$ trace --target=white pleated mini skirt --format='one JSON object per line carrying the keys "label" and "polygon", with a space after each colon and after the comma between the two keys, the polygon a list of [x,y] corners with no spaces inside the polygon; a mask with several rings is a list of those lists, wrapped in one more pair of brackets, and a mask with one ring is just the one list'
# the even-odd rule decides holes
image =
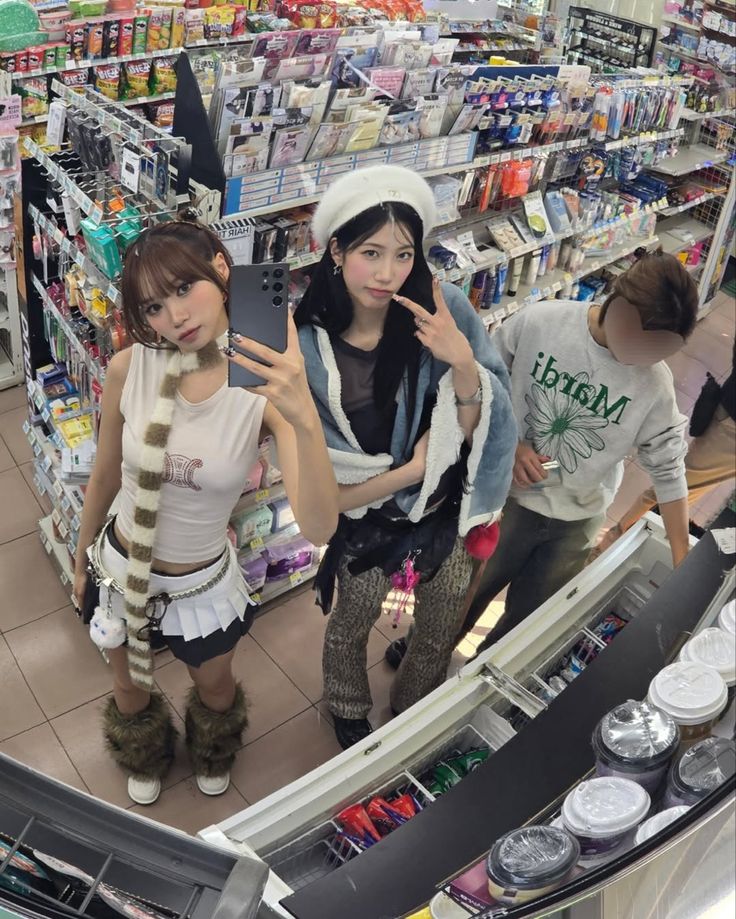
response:
{"label": "white pleated mini skirt", "polygon": [[[160,620],[159,627],[164,636],[181,636],[187,641],[208,636],[220,629],[224,631],[237,619],[243,620],[247,606],[256,604],[250,597],[237,561],[236,549],[228,541],[227,548],[231,555],[229,568],[224,578],[203,593],[171,602]],[[149,592],[151,597],[161,593],[173,593],[192,589],[212,578],[222,564],[221,557],[207,567],[187,574],[172,577],[151,572]],[[110,542],[106,533],[100,549],[101,562],[107,574],[120,584],[125,585],[127,566],[127,559]],[[124,599],[122,595],[100,583],[100,606],[103,610],[111,608],[116,616],[125,619]],[[156,603],[156,613],[160,616],[161,604]]]}

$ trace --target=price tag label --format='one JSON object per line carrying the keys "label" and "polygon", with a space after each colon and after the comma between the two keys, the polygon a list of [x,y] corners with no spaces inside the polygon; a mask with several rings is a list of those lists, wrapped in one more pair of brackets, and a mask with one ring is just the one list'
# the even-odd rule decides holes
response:
{"label": "price tag label", "polygon": [[46,456],[43,461],[42,465],[45,472],[48,473],[51,468],[52,464],[51,456]]}
{"label": "price tag label", "polygon": [[506,162],[510,160],[512,155],[510,151],[504,151],[500,156],[499,162],[502,163]]}
{"label": "price tag label", "polygon": [[262,601],[262,597],[261,593],[257,592],[258,593],[254,593],[250,594],[250,598],[255,604],[260,605]]}
{"label": "price tag label", "polygon": [[69,532],[68,528],[64,522],[61,519],[58,525],[59,532],[63,539],[67,539]]}
{"label": "price tag label", "polygon": [[292,573],[289,577],[289,581],[292,586],[296,586],[303,583],[303,578],[301,572],[296,571]]}
{"label": "price tag label", "polygon": [[258,552],[264,548],[264,542],[262,537],[257,537],[249,542],[250,549],[254,552]]}
{"label": "price tag label", "polygon": [[68,496],[63,496],[61,503],[61,507],[64,512],[67,513],[71,510],[71,503]]}
{"label": "price tag label", "polygon": [[79,516],[75,513],[71,521],[71,525],[73,530],[78,531],[80,527],[81,523]]}
{"label": "price tag label", "polygon": [[60,482],[57,479],[53,484],[53,490],[57,498],[61,499],[63,495],[63,488]]}
{"label": "price tag label", "polygon": [[33,451],[36,458],[37,458],[41,455],[42,451],[42,450],[41,446],[37,443],[36,442],[33,446]]}
{"label": "price tag label", "polygon": [[30,430],[30,422],[26,419],[23,424],[22,427],[23,432],[27,435],[29,434]]}
{"label": "price tag label", "polygon": [[267,502],[270,498],[270,489],[266,488],[267,489],[261,489],[256,492],[255,501],[259,504]]}

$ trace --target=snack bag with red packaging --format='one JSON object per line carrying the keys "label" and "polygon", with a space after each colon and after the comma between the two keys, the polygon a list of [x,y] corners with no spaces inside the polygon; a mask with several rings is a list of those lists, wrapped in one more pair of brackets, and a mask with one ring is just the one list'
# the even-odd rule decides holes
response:
{"label": "snack bag with red packaging", "polygon": [[247,7],[245,6],[236,5],[234,8],[234,13],[232,31],[232,37],[238,37],[244,35],[247,30]]}
{"label": "snack bag with red packaging", "polygon": [[90,79],[89,68],[82,68],[77,70],[63,71],[59,72],[56,77],[61,83],[71,89],[80,90],[89,83]]}
{"label": "snack bag with red packaging", "polygon": [[117,53],[122,56],[126,56],[133,53],[134,34],[135,24],[134,18],[123,18],[119,20],[118,45],[118,49]]}
{"label": "snack bag with red packaging", "polygon": [[349,806],[339,813],[335,819],[341,826],[350,839],[362,848],[366,848],[379,841],[382,837],[361,803]]}
{"label": "snack bag with red packaging", "polygon": [[94,68],[94,77],[95,87],[98,92],[110,99],[117,101],[120,97],[120,65],[116,63],[112,63]]}

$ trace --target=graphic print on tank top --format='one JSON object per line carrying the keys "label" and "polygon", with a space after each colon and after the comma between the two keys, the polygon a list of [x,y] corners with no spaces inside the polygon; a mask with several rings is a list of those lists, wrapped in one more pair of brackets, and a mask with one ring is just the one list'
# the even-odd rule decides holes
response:
{"label": "graphic print on tank top", "polygon": [[203,467],[204,463],[199,457],[191,459],[182,454],[174,454],[164,453],[164,466],[162,478],[162,482],[171,484],[177,487],[188,488],[197,492],[201,490],[201,486],[194,481],[194,475],[196,470]]}

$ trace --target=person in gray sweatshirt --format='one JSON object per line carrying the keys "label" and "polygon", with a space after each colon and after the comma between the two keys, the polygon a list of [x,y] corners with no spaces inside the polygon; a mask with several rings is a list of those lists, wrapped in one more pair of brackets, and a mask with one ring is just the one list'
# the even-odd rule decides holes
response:
{"label": "person in gray sweatshirt", "polygon": [[672,374],[664,359],[679,350],[695,326],[699,295],[694,281],[675,257],[657,253],[644,255],[614,282],[613,289],[602,305],[589,305],[576,301],[550,301],[529,305],[502,324],[492,339],[510,372],[513,406],[519,430],[512,488],[501,519],[499,545],[486,567],[462,629],[463,638],[498,593],[508,585],[504,614],[480,647],[487,648],[523,620],[583,568],[623,476],[623,461],[633,450],[652,481],[676,566],[688,552],[687,487],[684,464],[686,419],[677,408]]}

